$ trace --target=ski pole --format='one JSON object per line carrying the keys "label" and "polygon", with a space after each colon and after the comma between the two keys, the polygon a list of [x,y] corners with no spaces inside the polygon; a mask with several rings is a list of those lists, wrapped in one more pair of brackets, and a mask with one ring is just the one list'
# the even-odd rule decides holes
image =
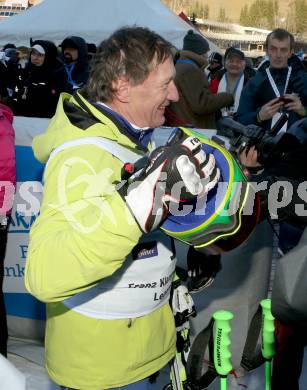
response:
{"label": "ski pole", "polygon": [[214,365],[216,370],[220,377],[220,386],[221,390],[227,390],[227,376],[232,369],[231,359],[231,353],[229,349],[231,342],[229,335],[231,331],[230,322],[234,316],[231,312],[223,310],[219,310],[213,314],[213,318],[215,321],[214,346]]}
{"label": "ski pole", "polygon": [[262,309],[262,343],[261,349],[263,356],[265,360],[265,390],[271,390],[271,364],[272,360],[275,355],[275,345],[274,329],[275,331],[274,322],[274,318],[271,312],[271,299],[265,299],[260,302]]}
{"label": "ski pole", "polygon": [[172,363],[171,368],[170,376],[171,378],[171,384],[169,388],[169,389],[174,390],[184,390],[184,381],[186,381],[186,375],[184,367],[181,358],[181,353],[176,351],[176,355]]}

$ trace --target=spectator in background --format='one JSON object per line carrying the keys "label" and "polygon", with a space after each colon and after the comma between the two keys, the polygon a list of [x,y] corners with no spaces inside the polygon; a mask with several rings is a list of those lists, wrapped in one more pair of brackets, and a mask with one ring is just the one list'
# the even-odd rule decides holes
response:
{"label": "spectator in background", "polygon": [[246,63],[244,72],[247,78],[248,79],[252,78],[256,73],[256,69],[255,71],[254,66],[252,58],[248,57],[245,57],[245,61]]}
{"label": "spectator in background", "polygon": [[8,43],[4,45],[2,49],[2,51],[6,51],[4,50],[11,48],[17,49],[16,48],[15,44],[9,43]]}
{"label": "spectator in background", "polygon": [[213,78],[214,80],[216,76],[223,68],[223,57],[220,53],[216,52],[212,52],[209,57],[209,64],[207,68],[208,74],[207,73],[208,80],[210,84],[210,88],[212,93],[216,93],[217,91],[212,90],[211,85]]}
{"label": "spectator in background", "polygon": [[255,69],[257,69],[262,63],[264,59],[264,57],[262,56],[258,56],[256,59],[254,66]]}
{"label": "spectator in background", "polygon": [[2,50],[0,53],[0,100],[3,101],[5,100],[8,94],[7,87],[7,61],[10,59],[6,56],[5,51]]}
{"label": "spectator in background", "polygon": [[[255,75],[247,84],[243,91],[236,117],[239,122],[245,125],[253,124],[262,126],[265,130],[270,130],[280,117],[283,112],[287,114],[288,118],[285,129],[298,120],[306,116],[307,98],[307,75],[301,62],[297,57],[293,55],[294,36],[284,29],[275,29],[267,36],[266,43],[266,48],[269,59],[269,61],[264,62]],[[279,98],[284,97],[286,100]]]}
{"label": "spectator in background", "polygon": [[193,30],[189,30],[184,38],[183,49],[180,53],[175,65],[176,71],[175,83],[177,87],[180,98],[178,102],[172,102],[169,109],[170,114],[166,123],[171,126],[182,125],[192,125],[195,127],[213,129],[216,127],[216,114],[221,108],[229,106],[233,104],[233,98],[231,94],[225,92],[215,95],[211,93],[208,80],[206,75],[203,70],[208,64],[208,51],[210,50],[208,42],[199,34],[193,32]]}
{"label": "spectator in background", "polygon": [[[266,130],[270,130],[283,113],[287,115],[287,122],[282,130],[283,132],[296,121],[307,116],[307,76],[301,61],[293,54],[294,38],[286,29],[274,29],[266,38],[266,48],[269,60],[262,64],[254,77],[248,83],[243,91],[237,115],[237,119],[244,124],[255,124],[261,126]],[[298,187],[306,178],[307,172],[305,163],[307,146],[305,142],[298,150],[290,150],[275,164],[266,168],[263,173],[263,179],[268,180],[269,184],[278,180],[286,181],[292,185],[293,191],[290,204],[277,214],[280,223],[279,246],[285,254],[296,245],[302,234],[304,227],[295,219],[294,206],[297,200]],[[274,366],[272,378],[272,389],[291,389],[295,390],[299,388],[299,377],[303,358],[306,329],[297,330],[296,324],[285,324],[279,323],[276,337],[277,351],[274,361]],[[255,152],[251,148],[248,153]],[[302,203],[301,198],[297,202]],[[306,227],[306,221],[302,222]]]}
{"label": "spectator in background", "polygon": [[3,58],[7,61],[6,63],[10,61],[16,61],[18,60],[18,56],[17,49],[15,48],[8,48],[4,50],[5,57]]}
{"label": "spectator in background", "polygon": [[6,313],[4,301],[4,297],[2,289],[4,273],[4,261],[6,250],[8,225],[14,196],[14,191],[16,183],[15,155],[14,134],[14,130],[12,126],[13,118],[13,114],[9,107],[8,107],[0,103],[0,182],[6,182],[6,185],[1,186],[0,193],[0,274],[0,353],[5,356],[7,355],[7,341],[8,335]]}
{"label": "spectator in background", "polygon": [[57,57],[57,49],[53,42],[42,40],[31,41],[31,49],[30,60],[24,69],[19,69],[17,76],[15,79],[16,82],[13,88],[13,95],[8,99],[8,103],[13,110],[15,115],[39,117],[50,117],[54,114],[58,98],[55,86],[54,73],[59,64]]}
{"label": "spectator in background", "polygon": [[3,102],[7,101],[8,96],[12,96],[14,87],[16,82],[16,76],[18,79],[18,69],[26,67],[24,62],[20,63],[20,52],[16,47],[12,47],[11,48],[12,44],[7,44],[5,49],[0,52],[0,92],[1,98],[0,98]]}
{"label": "spectator in background", "polygon": [[222,116],[233,116],[236,111],[237,111],[242,91],[244,86],[248,80],[248,76],[245,72],[246,65],[246,61],[244,53],[238,49],[234,48],[231,48],[226,51],[225,56],[225,67],[216,77],[212,82],[213,87],[217,90],[218,93],[225,92],[231,93],[234,99],[234,105],[227,107],[221,109]]}
{"label": "spectator in background", "polygon": [[13,91],[19,76],[20,76],[20,70],[25,68],[26,67],[22,68],[20,64],[19,63],[19,51],[16,49],[11,48],[5,50],[6,54],[7,57],[8,55],[8,59],[6,63],[6,80],[7,96],[10,97],[13,95]]}
{"label": "spectator in background", "polygon": [[10,91],[10,82],[12,75],[12,73],[15,69],[17,67],[18,57],[16,48],[11,44],[6,44],[0,54],[0,89],[1,101],[5,102]]}
{"label": "spectator in background", "polygon": [[304,52],[301,48],[299,51],[295,53],[298,58],[302,61],[304,60]]}
{"label": "spectator in background", "polygon": [[[255,75],[247,84],[242,93],[238,110],[234,118],[244,125],[254,124],[260,126],[268,132],[280,118],[283,114],[286,119],[285,123],[279,131],[286,131],[293,123],[307,115],[307,75],[301,62],[297,56],[293,55],[294,39],[293,35],[286,30],[282,29],[276,29],[267,35],[266,44],[266,49],[269,60],[263,63]],[[301,236],[302,230],[293,227],[283,222],[280,228],[280,246],[283,252],[290,250],[297,242]]]}
{"label": "spectator in background", "polygon": [[84,86],[87,81],[89,74],[89,68],[88,47],[84,39],[80,37],[76,36],[71,36],[64,39],[60,46],[62,51],[62,57],[64,64],[56,73],[57,88],[58,92],[66,92],[72,94],[76,90]]}
{"label": "spectator in background", "polygon": [[95,44],[93,43],[87,43],[88,54],[88,58],[90,62],[92,58],[93,58],[97,51],[97,48]]}
{"label": "spectator in background", "polygon": [[[276,319],[276,354],[274,358],[272,376],[272,390],[299,390],[299,379],[303,364],[304,348],[307,342],[307,322],[298,321],[299,313],[293,307],[295,300],[299,295],[296,291],[296,286],[301,284],[290,276],[280,277],[274,281],[272,297],[272,308],[277,308],[277,313],[273,313]],[[302,206],[302,210],[306,209],[306,200],[299,196],[299,186],[307,180],[307,167],[305,163],[307,151],[307,144],[306,140],[299,145],[285,153],[259,175],[252,178],[259,183],[264,181],[268,183],[268,187],[260,192],[261,200],[261,213],[263,217],[269,216],[269,197],[272,185],[287,182],[293,190],[289,202],[278,208],[275,217],[281,223],[291,227],[302,231],[307,228],[307,215],[298,211],[297,205]],[[240,156],[241,163],[246,167],[259,168],[257,151],[252,147],[243,151]],[[306,249],[297,248],[288,253],[282,261],[285,265],[285,260],[291,262],[291,267],[295,267],[299,254],[306,254]],[[297,302],[298,307],[302,307],[304,300],[304,295],[301,301]],[[276,276],[280,272],[281,263],[278,263]],[[292,231],[287,230],[287,237],[291,236]],[[302,238],[306,244],[307,234]],[[301,261],[298,269],[303,269]],[[279,288],[279,299],[276,289]],[[284,284],[284,289],[280,287]],[[297,239],[299,240],[301,233]],[[280,295],[281,291],[284,295]]]}
{"label": "spectator in background", "polygon": [[31,50],[29,47],[25,46],[19,46],[18,48],[17,46],[17,51],[19,60],[18,63],[20,67],[20,68],[24,69],[29,61],[30,57]]}

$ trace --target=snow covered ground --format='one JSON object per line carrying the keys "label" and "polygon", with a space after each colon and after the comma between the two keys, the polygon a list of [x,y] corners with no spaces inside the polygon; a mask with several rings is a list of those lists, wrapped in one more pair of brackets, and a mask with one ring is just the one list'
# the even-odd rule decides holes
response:
{"label": "snow covered ground", "polygon": [[[9,352],[8,359],[26,376],[27,390],[59,390],[60,388],[49,380],[46,374],[43,366],[44,358],[44,349],[42,345],[32,341],[11,338],[8,347]],[[229,377],[229,390],[240,390],[244,389],[253,390],[264,390],[264,372],[262,366],[250,374],[240,378]],[[165,369],[160,375],[153,390],[162,390],[165,384],[168,383],[168,375]],[[307,390],[307,348],[305,351],[305,358],[304,371],[301,380],[300,390]],[[217,379],[210,387],[210,390],[219,390],[219,383]],[[7,390],[15,390],[13,389],[4,389]]]}

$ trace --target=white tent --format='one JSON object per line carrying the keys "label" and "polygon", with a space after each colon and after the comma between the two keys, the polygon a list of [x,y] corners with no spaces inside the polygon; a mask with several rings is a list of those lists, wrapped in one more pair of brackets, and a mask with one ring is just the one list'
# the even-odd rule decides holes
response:
{"label": "white tent", "polygon": [[[184,35],[191,27],[158,0],[44,0],[43,2],[17,15],[0,22],[0,46],[10,42],[20,45],[29,45],[30,38],[51,40],[58,45],[66,36],[75,35],[83,37],[89,43],[98,44],[118,28],[129,25],[145,26],[155,31],[173,43],[177,48],[181,49]],[[219,51],[215,45],[209,42],[211,49]]]}

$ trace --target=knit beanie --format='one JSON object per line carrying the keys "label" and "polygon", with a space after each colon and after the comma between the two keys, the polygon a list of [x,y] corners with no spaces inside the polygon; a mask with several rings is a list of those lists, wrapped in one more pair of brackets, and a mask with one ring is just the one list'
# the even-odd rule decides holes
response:
{"label": "knit beanie", "polygon": [[184,36],[183,45],[183,50],[186,50],[191,51],[197,54],[203,54],[209,51],[210,49],[209,45],[206,39],[204,38],[199,34],[193,32],[193,30],[189,30],[185,37]]}
{"label": "knit beanie", "polygon": [[221,54],[217,52],[212,52],[209,57],[209,63],[223,64],[223,58]]}

